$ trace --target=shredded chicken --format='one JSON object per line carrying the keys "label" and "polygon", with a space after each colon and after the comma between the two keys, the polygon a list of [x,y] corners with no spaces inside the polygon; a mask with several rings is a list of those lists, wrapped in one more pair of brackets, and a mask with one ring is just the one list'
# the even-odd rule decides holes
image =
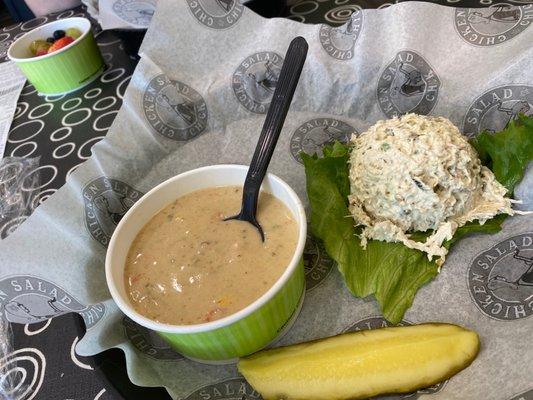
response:
{"label": "shredded chicken", "polygon": [[[505,197],[506,190],[495,178],[492,171],[482,165],[476,152],[457,128],[446,118],[408,114],[402,117],[378,122],[361,135],[352,137],[353,148],[350,159],[350,171],[351,193],[349,197],[350,210],[357,225],[365,226],[361,235],[363,247],[371,239],[392,242],[400,242],[409,247],[426,252],[429,259],[436,256],[439,264],[443,263],[448,250],[442,244],[452,237],[456,230],[470,221],[477,220],[482,224],[499,213],[514,214],[512,200]],[[410,239],[410,233],[432,231],[430,236],[423,243]]]}

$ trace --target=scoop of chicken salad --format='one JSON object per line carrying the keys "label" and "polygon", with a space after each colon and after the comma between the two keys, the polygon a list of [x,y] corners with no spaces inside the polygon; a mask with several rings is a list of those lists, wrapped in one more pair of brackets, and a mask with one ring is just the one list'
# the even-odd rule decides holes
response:
{"label": "scoop of chicken salad", "polygon": [[[451,239],[456,230],[470,221],[477,220],[482,224],[499,213],[514,214],[511,199],[505,197],[506,188],[497,181],[491,170],[481,164],[478,154],[456,127],[446,118],[408,114],[401,117],[380,121],[359,136],[353,135],[349,169],[350,185],[349,209],[357,225],[362,225],[361,244],[365,248],[368,239],[402,243],[408,247],[426,252],[429,259],[436,256],[439,264],[443,264],[447,251],[443,244],[447,240]],[[416,241],[411,238],[412,232],[431,232],[424,241]]]}

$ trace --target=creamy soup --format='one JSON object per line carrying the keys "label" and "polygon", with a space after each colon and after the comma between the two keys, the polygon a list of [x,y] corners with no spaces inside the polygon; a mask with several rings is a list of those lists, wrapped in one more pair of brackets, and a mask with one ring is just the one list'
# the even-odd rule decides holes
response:
{"label": "creamy soup", "polygon": [[280,277],[288,265],[294,253],[298,237],[298,226],[289,209],[279,200],[270,194],[262,192],[259,199],[257,218],[263,229],[266,238],[263,243],[256,228],[247,222],[223,219],[239,213],[243,191],[240,187],[228,186],[204,189],[193,192],[179,198],[156,214],[140,231],[130,247],[125,266],[125,285],[134,308],[141,314],[158,322],[181,325],[203,323],[219,319],[241,310],[264,294]]}

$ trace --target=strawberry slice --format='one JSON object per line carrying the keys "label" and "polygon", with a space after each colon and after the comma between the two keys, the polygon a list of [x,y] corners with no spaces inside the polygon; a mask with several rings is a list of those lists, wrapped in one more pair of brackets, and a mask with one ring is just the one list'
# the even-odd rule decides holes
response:
{"label": "strawberry slice", "polygon": [[52,44],[48,50],[48,54],[56,51],[68,45],[74,41],[74,39],[70,37],[66,36],[57,40]]}

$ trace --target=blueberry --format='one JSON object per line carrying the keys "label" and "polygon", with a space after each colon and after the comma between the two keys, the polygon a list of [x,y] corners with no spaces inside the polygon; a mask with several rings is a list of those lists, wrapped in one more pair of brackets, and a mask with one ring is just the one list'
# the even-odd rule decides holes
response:
{"label": "blueberry", "polygon": [[55,39],[53,37],[49,37],[45,40],[49,43],[54,43]]}
{"label": "blueberry", "polygon": [[55,30],[53,34],[53,38],[56,40],[58,40],[64,37],[65,35],[65,31],[63,30]]}

